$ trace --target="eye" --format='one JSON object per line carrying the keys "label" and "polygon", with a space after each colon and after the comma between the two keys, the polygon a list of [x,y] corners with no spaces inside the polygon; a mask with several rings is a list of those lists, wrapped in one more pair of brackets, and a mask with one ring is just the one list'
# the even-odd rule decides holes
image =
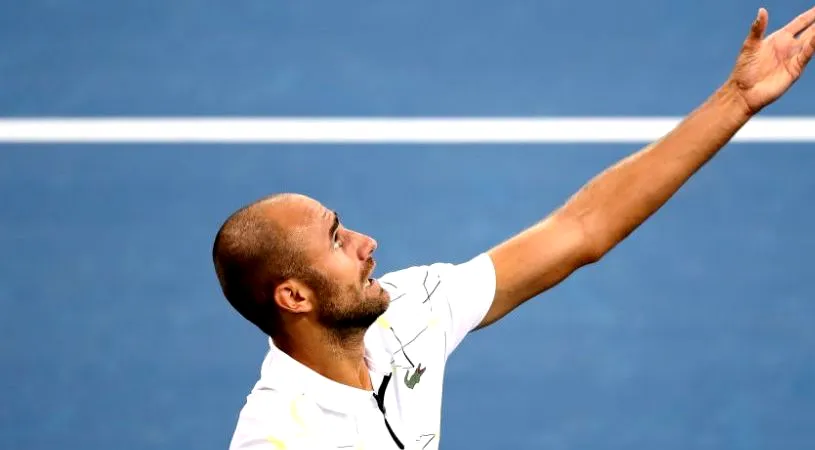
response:
{"label": "eye", "polygon": [[338,249],[342,247],[342,241],[339,237],[339,233],[335,231],[333,238],[333,247],[334,249]]}

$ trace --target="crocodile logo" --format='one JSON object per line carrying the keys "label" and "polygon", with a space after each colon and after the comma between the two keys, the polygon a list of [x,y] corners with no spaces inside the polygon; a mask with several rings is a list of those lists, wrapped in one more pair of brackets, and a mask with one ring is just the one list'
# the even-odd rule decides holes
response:
{"label": "crocodile logo", "polygon": [[419,382],[423,373],[426,371],[426,366],[424,369],[420,363],[411,376],[409,371],[405,373],[404,381],[407,387],[413,389]]}

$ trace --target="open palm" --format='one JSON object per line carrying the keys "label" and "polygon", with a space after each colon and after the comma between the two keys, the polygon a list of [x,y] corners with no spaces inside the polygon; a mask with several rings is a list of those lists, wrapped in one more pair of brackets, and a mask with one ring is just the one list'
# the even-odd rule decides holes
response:
{"label": "open palm", "polygon": [[783,95],[801,75],[815,52],[815,12],[815,7],[800,15],[783,27],[765,38],[768,20],[768,12],[761,8],[737,59],[735,67],[730,77],[730,82],[738,91],[753,114]]}

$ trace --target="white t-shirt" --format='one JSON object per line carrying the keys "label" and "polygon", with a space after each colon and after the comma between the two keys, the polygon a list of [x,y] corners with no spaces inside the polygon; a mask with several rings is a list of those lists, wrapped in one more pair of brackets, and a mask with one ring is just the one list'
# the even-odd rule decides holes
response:
{"label": "white t-shirt", "polygon": [[[494,297],[496,284],[493,264],[488,254],[484,253],[462,264],[436,264],[412,267],[386,274],[379,279],[380,285],[391,294],[391,303],[386,311],[365,334],[366,359],[374,388],[373,392],[337,383],[309,369],[275,347],[270,338],[270,349],[263,362],[260,377],[239,414],[230,449],[281,450],[365,449],[372,450],[410,449],[437,450],[440,440],[442,394],[445,365],[452,352],[486,315]],[[384,383],[384,415],[376,395],[383,391]]]}

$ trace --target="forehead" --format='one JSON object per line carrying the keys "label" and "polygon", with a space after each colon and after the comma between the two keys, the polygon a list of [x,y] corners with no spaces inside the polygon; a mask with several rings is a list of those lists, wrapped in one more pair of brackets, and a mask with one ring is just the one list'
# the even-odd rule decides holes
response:
{"label": "forehead", "polygon": [[293,196],[275,202],[269,205],[271,213],[279,224],[283,226],[300,245],[309,248],[318,248],[329,239],[329,231],[334,221],[335,213],[310,197]]}

